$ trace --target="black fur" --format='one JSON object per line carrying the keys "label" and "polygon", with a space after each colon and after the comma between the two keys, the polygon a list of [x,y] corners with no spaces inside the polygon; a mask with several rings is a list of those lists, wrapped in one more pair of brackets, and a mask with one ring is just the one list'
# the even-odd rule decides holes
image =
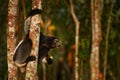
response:
{"label": "black fur", "polygon": [[42,10],[40,9],[35,9],[31,10],[32,11],[28,14],[27,18],[30,17],[31,17],[37,14],[41,14],[42,12]]}
{"label": "black fur", "polygon": [[[25,40],[21,40],[23,41],[19,43],[16,48],[14,53],[13,60],[16,64],[17,65],[18,66],[21,64],[24,64],[27,60],[30,55],[32,47],[32,41],[29,37],[29,32],[24,39]],[[18,65],[17,64],[19,64],[19,65]]]}
{"label": "black fur", "polygon": [[43,60],[41,59],[46,58],[47,63],[50,64],[52,63],[52,59],[50,58],[49,54],[48,54],[50,49],[55,48],[61,47],[60,46],[58,42],[59,42],[59,39],[55,37],[51,36],[46,36],[41,33],[40,34],[40,39],[39,48],[38,57],[38,61]]}

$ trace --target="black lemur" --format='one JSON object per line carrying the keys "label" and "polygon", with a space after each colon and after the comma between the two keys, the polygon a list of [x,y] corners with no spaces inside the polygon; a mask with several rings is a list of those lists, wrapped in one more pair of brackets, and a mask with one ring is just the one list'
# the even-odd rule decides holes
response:
{"label": "black lemur", "polygon": [[[26,35],[24,39],[20,41],[16,48],[15,47],[14,53],[13,60],[18,67],[22,67],[26,66],[29,61],[31,61],[30,59],[32,58],[34,60],[32,57],[34,56],[30,56],[32,47],[32,41],[29,36],[29,33],[30,29],[29,31],[30,22],[30,18],[35,15],[37,14],[41,14],[41,10],[39,9],[35,9],[31,11],[28,15],[25,21],[25,27],[24,25],[25,33]],[[50,64],[52,63],[52,59],[49,57],[48,53],[51,48],[58,48],[60,46],[59,43],[59,39],[55,37],[51,36],[46,36],[41,33],[43,32],[40,32],[39,46],[38,57],[38,62],[40,62],[44,57],[46,61],[49,65]]]}
{"label": "black lemur", "polygon": [[30,56],[32,47],[32,41],[29,36],[30,28],[29,30],[30,22],[30,18],[35,15],[37,14],[41,14],[41,10],[39,9],[35,9],[31,11],[28,15],[25,21],[25,26],[23,27],[27,30],[25,30],[25,35],[26,35],[24,39],[20,41],[14,51],[14,53],[13,60],[18,67],[22,67],[26,66],[26,64],[31,60],[28,60],[32,58],[32,56]]}
{"label": "black lemur", "polygon": [[52,64],[52,58],[48,55],[50,54],[48,54],[50,49],[55,48],[59,48],[60,47],[59,40],[59,39],[53,36],[46,36],[41,33],[43,32],[40,32],[40,37],[39,41],[40,40],[39,46],[39,50],[38,54],[39,52],[38,59],[39,62],[44,59],[45,62],[49,64]]}

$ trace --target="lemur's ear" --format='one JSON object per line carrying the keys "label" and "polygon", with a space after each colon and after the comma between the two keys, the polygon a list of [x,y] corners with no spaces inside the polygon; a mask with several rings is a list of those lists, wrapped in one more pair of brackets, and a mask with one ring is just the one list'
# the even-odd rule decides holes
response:
{"label": "lemur's ear", "polygon": [[35,9],[31,10],[32,11],[28,14],[27,18],[31,16],[31,17],[37,14],[41,14],[42,12],[42,10],[40,9]]}

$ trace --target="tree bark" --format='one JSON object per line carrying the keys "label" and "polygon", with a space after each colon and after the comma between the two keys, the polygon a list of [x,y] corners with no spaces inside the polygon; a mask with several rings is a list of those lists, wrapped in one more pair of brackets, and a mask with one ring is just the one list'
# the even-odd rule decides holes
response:
{"label": "tree bark", "polygon": [[102,39],[101,30],[100,15],[100,0],[91,0],[91,11],[92,15],[91,13],[92,21],[92,44],[91,55],[90,59],[91,73],[91,80],[99,80],[99,49],[100,43]]}
{"label": "tree bark", "polygon": [[75,80],[78,80],[79,78],[79,71],[78,73],[79,69],[78,71],[79,64],[78,63],[79,59],[78,61],[78,56],[79,42],[79,25],[80,23],[75,14],[74,10],[74,6],[72,0],[70,0],[70,8],[71,14],[75,23],[76,29],[76,33],[75,37],[76,35],[75,40],[75,68],[74,66],[75,70]]}
{"label": "tree bark", "polygon": [[18,10],[17,12],[18,6],[18,0],[9,0],[8,9],[8,13],[7,18],[8,16],[7,29],[7,51],[8,65],[8,80],[17,80],[17,75],[16,77],[17,69],[18,68],[14,65],[13,58],[13,54],[14,56],[13,52],[15,48],[16,43],[15,34],[15,28],[17,25],[16,26],[17,21],[16,23],[17,19],[17,14]]}
{"label": "tree bark", "polygon": [[[30,38],[32,39],[33,45],[31,53],[32,56],[33,54],[36,58],[36,60],[34,61],[29,62],[26,69],[26,80],[38,80],[37,72],[37,68],[38,56],[39,42],[40,28],[39,26],[41,17],[39,16],[41,15],[36,15],[31,18],[30,31]],[[43,8],[41,6],[41,2],[43,1],[39,0],[32,0],[32,9],[38,8],[39,9]]]}

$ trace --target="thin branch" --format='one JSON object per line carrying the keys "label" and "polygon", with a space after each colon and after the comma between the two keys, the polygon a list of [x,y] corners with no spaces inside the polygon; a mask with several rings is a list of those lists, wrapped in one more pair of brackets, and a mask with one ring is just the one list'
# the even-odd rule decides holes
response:
{"label": "thin branch", "polygon": [[112,0],[112,4],[110,10],[110,14],[108,20],[107,29],[106,38],[105,49],[104,62],[104,75],[103,80],[106,80],[106,75],[107,63],[107,58],[108,54],[107,51],[108,53],[108,48],[109,38],[110,28],[111,24],[111,20],[112,16],[111,16],[113,8],[114,3],[113,2]]}
{"label": "thin branch", "polygon": [[71,14],[75,23],[76,27],[76,31],[75,44],[75,48],[76,46],[75,51],[75,80],[78,80],[79,78],[79,73],[78,70],[79,72],[78,67],[79,67],[78,62],[78,55],[79,41],[79,25],[80,23],[75,14],[74,10],[74,6],[72,0],[70,0],[70,8]]}

